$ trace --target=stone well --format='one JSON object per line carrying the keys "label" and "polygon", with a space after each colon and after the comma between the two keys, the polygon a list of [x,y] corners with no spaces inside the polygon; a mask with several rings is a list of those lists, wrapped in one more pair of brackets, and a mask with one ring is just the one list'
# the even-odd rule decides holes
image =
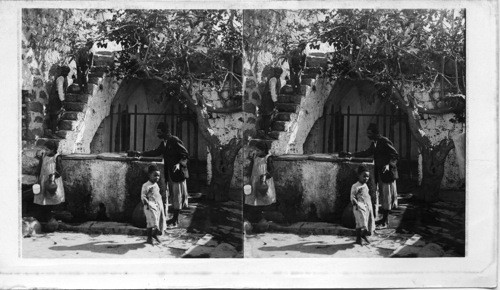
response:
{"label": "stone well", "polygon": [[113,221],[131,221],[133,210],[140,201],[142,184],[148,180],[147,170],[149,165],[157,164],[161,172],[161,176],[159,184],[164,202],[166,189],[164,181],[163,164],[161,158],[149,158],[143,157],[139,160],[118,154],[103,153],[98,155],[92,154],[71,154],[62,156],[62,175],[68,209],[77,220],[96,220],[101,202],[106,208],[106,213],[108,218]]}
{"label": "stone well", "polygon": [[[330,154],[315,154],[311,155],[284,155],[274,158],[275,169],[273,174],[277,196],[277,208],[284,216],[288,222],[311,221],[339,222],[342,215],[342,212],[349,203],[351,186],[357,181],[357,168],[362,164],[368,168],[373,177],[374,167],[372,158],[340,158],[336,155]],[[371,196],[375,197],[375,181],[370,177],[369,186]]]}

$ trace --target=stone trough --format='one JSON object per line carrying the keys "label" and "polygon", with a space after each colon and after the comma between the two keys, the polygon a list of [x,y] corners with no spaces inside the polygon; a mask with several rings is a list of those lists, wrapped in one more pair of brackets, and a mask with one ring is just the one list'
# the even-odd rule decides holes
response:
{"label": "stone trough", "polygon": [[[368,168],[373,176],[374,165],[372,158],[341,158],[334,154],[315,154],[311,155],[281,155],[274,159],[275,172],[273,173],[277,196],[277,209],[284,217],[287,222],[311,221],[340,222],[344,209],[348,206],[350,198],[350,188],[357,180],[357,168],[363,164]],[[370,195],[375,196],[375,186],[373,178],[369,180]]]}
{"label": "stone trough", "polygon": [[99,211],[103,210],[102,205],[104,205],[106,216],[109,220],[131,222],[133,212],[140,200],[142,184],[148,180],[147,170],[149,165],[156,164],[161,172],[159,186],[165,203],[165,188],[162,158],[147,158],[143,157],[138,160],[121,154],[104,153],[99,155],[91,154],[71,154],[62,156],[62,175],[64,182],[67,208],[78,221],[94,220],[99,219]]}

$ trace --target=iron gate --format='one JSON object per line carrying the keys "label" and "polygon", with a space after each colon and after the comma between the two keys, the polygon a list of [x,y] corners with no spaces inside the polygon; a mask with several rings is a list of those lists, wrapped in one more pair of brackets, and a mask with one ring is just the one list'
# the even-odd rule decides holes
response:
{"label": "iron gate", "polygon": [[361,148],[360,143],[360,134],[366,135],[366,127],[360,129],[360,123],[376,123],[381,134],[389,138],[393,143],[400,156],[398,168],[399,168],[401,178],[415,179],[417,171],[417,160],[412,154],[412,146],[415,146],[411,134],[408,122],[407,115],[400,109],[390,105],[390,108],[384,107],[384,112],[380,114],[372,114],[352,113],[349,105],[345,110],[340,106],[337,107],[333,106],[324,108],[323,129],[322,152],[327,153],[346,151],[356,152],[367,149],[368,147]]}
{"label": "iron gate", "polygon": [[190,155],[189,160],[189,167],[190,177],[188,180],[188,188],[190,192],[195,191],[200,191],[201,187],[206,184],[206,172],[206,162],[199,159],[199,130],[195,113],[179,104],[172,106],[169,112],[160,113],[138,112],[137,105],[133,106],[133,111],[130,111],[129,105],[123,106],[120,105],[116,106],[111,105],[109,120],[109,152],[125,152],[129,150],[140,151],[155,149],[159,142],[158,138],[148,143],[145,141],[152,133],[156,138],[156,124],[161,121],[169,125],[172,133],[182,140]]}

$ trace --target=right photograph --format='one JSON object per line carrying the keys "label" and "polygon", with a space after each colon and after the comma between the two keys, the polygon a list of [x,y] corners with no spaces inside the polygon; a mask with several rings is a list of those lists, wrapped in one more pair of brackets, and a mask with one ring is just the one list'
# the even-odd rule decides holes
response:
{"label": "right photograph", "polygon": [[466,83],[466,10],[370,10],[366,9],[302,10],[270,10],[243,10],[243,96],[244,123],[242,131],[245,142],[240,158],[243,164],[244,226],[244,258],[327,258],[466,257],[466,183],[465,179]]}

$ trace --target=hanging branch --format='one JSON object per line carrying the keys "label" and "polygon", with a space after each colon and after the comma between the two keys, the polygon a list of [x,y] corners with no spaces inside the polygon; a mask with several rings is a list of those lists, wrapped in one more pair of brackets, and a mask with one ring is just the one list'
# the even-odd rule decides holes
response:
{"label": "hanging branch", "polygon": [[395,89],[395,93],[391,94],[394,98],[395,96],[395,100],[401,108],[405,108],[407,114],[413,117],[408,118],[410,127],[414,130],[411,130],[412,134],[421,147],[428,148],[432,146],[432,145],[429,139],[425,134],[425,132],[422,128],[420,122],[420,117],[418,114],[418,110],[414,101],[411,97],[408,97],[408,102],[406,102],[401,91],[394,81],[390,75],[388,75],[391,85]]}

